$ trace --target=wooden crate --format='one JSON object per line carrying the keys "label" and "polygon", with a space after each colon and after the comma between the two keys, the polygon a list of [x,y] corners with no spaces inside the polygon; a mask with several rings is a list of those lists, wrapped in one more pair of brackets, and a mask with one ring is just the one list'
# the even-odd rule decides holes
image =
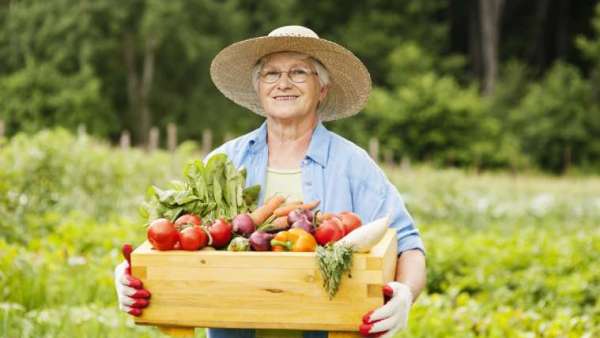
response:
{"label": "wooden crate", "polygon": [[151,303],[134,322],[141,324],[169,327],[173,334],[195,327],[283,329],[341,331],[356,331],[365,313],[383,304],[382,286],[393,279],[395,274],[397,245],[395,231],[390,228],[380,242],[367,254],[354,254],[351,276],[345,276],[335,297],[331,301],[324,289],[314,253],[198,251],[168,251],[164,252],[153,250],[147,241],[131,254],[132,274],[143,281],[144,287],[152,293]]}

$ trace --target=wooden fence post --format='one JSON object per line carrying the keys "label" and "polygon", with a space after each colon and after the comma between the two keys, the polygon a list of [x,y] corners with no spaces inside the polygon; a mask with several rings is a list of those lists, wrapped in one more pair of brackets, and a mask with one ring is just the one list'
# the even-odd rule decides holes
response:
{"label": "wooden fence post", "polygon": [[208,154],[212,149],[212,131],[209,129],[204,129],[202,135],[202,151],[204,155]]}
{"label": "wooden fence post", "polygon": [[121,149],[126,150],[130,148],[131,144],[131,139],[129,131],[125,130],[121,133],[119,144]]}
{"label": "wooden fence post", "polygon": [[393,166],[394,165],[393,152],[391,149],[386,149],[384,152],[384,160],[387,166]]}
{"label": "wooden fence post", "polygon": [[409,171],[411,168],[410,158],[408,156],[404,155],[402,158],[401,165],[401,169],[404,171]]}
{"label": "wooden fence post", "polygon": [[79,124],[77,130],[77,134],[79,138],[84,137],[87,133],[87,129],[85,124]]}
{"label": "wooden fence post", "polygon": [[379,156],[379,142],[377,138],[371,138],[369,142],[369,153],[373,160],[377,162],[378,162]]}
{"label": "wooden fence post", "polygon": [[149,139],[148,150],[152,152],[153,151],[157,150],[159,145],[160,132],[158,128],[153,126],[150,130],[149,135]]}
{"label": "wooden fence post", "polygon": [[177,146],[177,128],[175,124],[173,123],[168,123],[167,128],[167,139],[168,149],[170,152],[174,152]]}

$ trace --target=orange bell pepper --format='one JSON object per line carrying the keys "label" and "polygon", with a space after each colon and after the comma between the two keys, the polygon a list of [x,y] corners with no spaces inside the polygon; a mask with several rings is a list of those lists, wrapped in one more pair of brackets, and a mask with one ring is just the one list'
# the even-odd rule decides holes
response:
{"label": "orange bell pepper", "polygon": [[298,228],[294,228],[288,231],[282,231],[276,234],[276,235],[271,241],[272,251],[281,251],[304,252],[312,252],[316,250],[317,243],[314,237],[309,233],[302,229]]}

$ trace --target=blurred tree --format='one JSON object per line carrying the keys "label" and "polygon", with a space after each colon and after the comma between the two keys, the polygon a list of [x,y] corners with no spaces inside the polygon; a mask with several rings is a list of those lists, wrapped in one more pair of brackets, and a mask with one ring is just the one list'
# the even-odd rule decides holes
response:
{"label": "blurred tree", "polygon": [[4,19],[0,31],[0,77],[0,116],[7,121],[9,135],[20,129],[32,131],[51,125],[65,125],[73,128],[82,123],[86,123],[93,127],[94,132],[103,135],[113,131],[117,122],[111,108],[109,100],[102,95],[102,81],[93,67],[93,59],[108,45],[99,41],[95,43],[85,36],[98,36],[103,28],[86,19],[85,13],[95,14],[95,10],[84,3],[70,4],[63,0],[53,2],[25,1],[12,2],[0,7]]}
{"label": "blurred tree", "polygon": [[[239,40],[266,34],[275,27],[288,24],[305,24],[323,37],[346,46],[365,62],[377,89],[366,111],[349,120],[330,123],[333,129],[366,147],[369,137],[379,137],[385,150],[394,150],[397,157],[407,153],[418,159],[428,157],[444,163],[492,166],[507,164],[518,166],[527,155],[542,166],[557,167],[538,157],[529,137],[514,125],[533,118],[521,101],[528,92],[528,84],[543,76],[549,66],[558,58],[581,69],[583,75],[567,76],[565,71],[556,71],[582,88],[588,88],[586,76],[590,73],[591,88],[597,103],[600,99],[600,50],[597,46],[600,34],[599,13],[592,28],[588,21],[596,1],[538,0],[526,2],[509,1],[375,0],[367,2],[275,0],[183,0],[179,1],[137,0],[122,2],[114,0],[0,0],[0,118],[6,120],[8,136],[19,130],[34,131],[56,123],[74,128],[80,123],[86,123],[90,132],[109,136],[115,141],[122,129],[131,129],[136,143],[145,142],[151,125],[163,127],[170,122],[178,124],[179,139],[200,139],[203,129],[212,129],[215,146],[227,135],[238,135],[255,128],[262,119],[224,98],[213,85],[209,75],[210,61],[223,47]],[[585,156],[573,153],[572,164],[581,164],[594,153],[592,143],[587,142]],[[482,98],[472,94],[472,88],[478,81],[480,88],[495,88],[493,95]],[[464,142],[454,139],[447,127],[469,130]],[[422,138],[403,140],[409,129],[418,131]],[[446,147],[437,139],[442,131],[449,133]],[[448,115],[465,117],[463,122],[448,121]],[[572,37],[581,34],[577,46],[583,53],[575,49]],[[510,112],[522,111],[520,119],[513,120]],[[552,87],[544,81],[539,85],[545,90]],[[586,95],[573,94],[574,99],[584,99]],[[590,106],[586,100],[575,105]],[[401,116],[388,116],[393,112]]]}
{"label": "blurred tree", "polygon": [[[80,125],[86,125],[100,135],[107,135],[116,122],[115,116],[111,114],[106,100],[100,94],[100,81],[94,74],[91,68],[87,66],[75,73],[69,74],[62,74],[50,63],[39,64],[29,59],[24,68],[0,79],[0,118],[4,119],[9,131],[20,130],[30,132],[34,132],[48,126],[65,126],[74,130]],[[25,94],[27,99],[22,99]]]}
{"label": "blurred tree", "polygon": [[[396,159],[403,157],[433,162],[442,165],[497,166],[507,162],[505,154],[498,152],[500,138],[496,137],[499,131],[499,123],[486,110],[485,102],[480,99],[477,90],[472,86],[463,89],[454,78],[438,74],[435,70],[446,68],[437,62],[435,57],[413,42],[407,42],[396,47],[390,55],[388,61],[391,66],[388,81],[393,87],[389,90],[379,87],[374,90],[362,117],[363,123],[358,124],[352,120],[334,122],[334,129],[348,135],[365,146],[370,138],[377,134],[383,148],[394,152]],[[460,65],[459,61],[452,63]]]}
{"label": "blurred tree", "polygon": [[500,21],[504,3],[504,0],[479,0],[481,26],[481,39],[483,67],[483,76],[482,91],[483,95],[491,95],[494,91],[497,77],[498,63],[498,54],[500,30]]}
{"label": "blurred tree", "polygon": [[534,158],[539,166],[558,172],[566,172],[573,163],[582,164],[592,164],[600,155],[600,112],[597,105],[593,104],[589,83],[583,79],[578,69],[571,65],[558,61],[539,84],[532,84],[522,102],[511,112],[510,121],[512,128],[520,134],[523,150]]}
{"label": "blurred tree", "polygon": [[588,38],[582,35],[578,36],[576,39],[576,43],[578,48],[591,65],[591,83],[596,103],[600,103],[600,3],[598,3],[595,8],[595,15],[591,23],[593,30],[593,36]]}
{"label": "blurred tree", "polygon": [[296,12],[305,19],[305,23],[323,37],[344,45],[365,62],[375,84],[385,86],[389,85],[386,81],[390,67],[387,57],[395,47],[407,41],[418,41],[421,46],[436,55],[446,52],[450,47],[446,38],[448,25],[442,18],[447,5],[445,0],[408,0],[404,1],[384,0],[374,0],[366,2],[328,1],[306,2],[298,2]]}

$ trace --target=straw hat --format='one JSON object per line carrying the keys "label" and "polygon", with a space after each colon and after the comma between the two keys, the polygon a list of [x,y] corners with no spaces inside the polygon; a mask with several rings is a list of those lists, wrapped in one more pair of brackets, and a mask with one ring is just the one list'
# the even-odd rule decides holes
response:
{"label": "straw hat", "polygon": [[345,48],[333,42],[319,38],[315,32],[303,26],[284,26],[274,30],[267,36],[259,37],[238,42],[225,48],[215,56],[211,65],[210,72],[212,80],[218,89],[228,98],[234,102],[260,115],[265,115],[252,83],[251,74],[253,68],[261,58],[271,53],[288,51],[304,53],[320,61],[328,71],[330,76],[330,83],[327,98],[319,105],[318,112],[323,122],[347,117],[358,113],[366,104],[371,88],[371,81],[369,73],[363,63],[351,52]]}

